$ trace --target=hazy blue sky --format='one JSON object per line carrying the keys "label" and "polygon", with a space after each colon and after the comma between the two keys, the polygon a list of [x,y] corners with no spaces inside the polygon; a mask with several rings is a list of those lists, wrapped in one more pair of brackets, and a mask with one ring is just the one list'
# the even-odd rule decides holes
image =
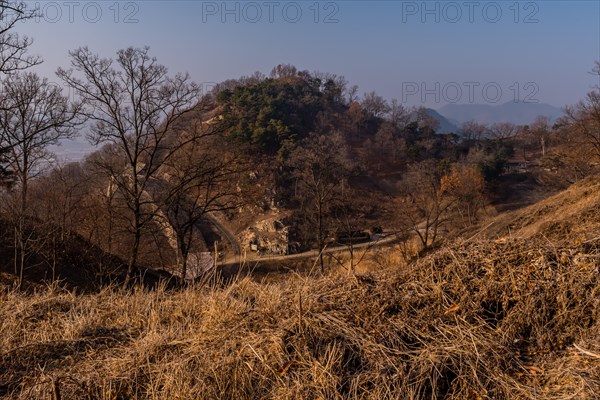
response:
{"label": "hazy blue sky", "polygon": [[188,71],[197,82],[207,84],[250,74],[258,70],[267,74],[276,63],[291,63],[301,69],[316,70],[344,75],[351,83],[359,85],[361,93],[374,90],[389,99],[396,98],[407,105],[422,105],[438,108],[447,103],[499,103],[515,99],[545,102],[557,106],[573,103],[582,98],[599,80],[590,73],[596,60],[600,60],[600,7],[598,1],[431,1],[427,2],[395,1],[258,1],[254,2],[158,1],[109,1],[38,1],[45,16],[37,21],[31,21],[18,28],[35,39],[33,52],[42,55],[46,61],[37,71],[55,81],[54,72],[58,66],[68,66],[68,50],[85,45],[104,56],[112,56],[118,48],[148,45],[155,56],[173,72]]}

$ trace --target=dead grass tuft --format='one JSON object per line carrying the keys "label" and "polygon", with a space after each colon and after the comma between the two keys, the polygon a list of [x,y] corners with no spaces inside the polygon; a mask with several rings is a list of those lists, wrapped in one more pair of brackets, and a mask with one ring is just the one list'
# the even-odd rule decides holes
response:
{"label": "dead grass tuft", "polygon": [[575,244],[516,239],[493,242],[458,242],[418,261],[411,267],[350,277],[342,274],[319,278],[290,277],[287,281],[265,285],[243,277],[224,287],[190,288],[179,292],[138,290],[128,295],[110,288],[96,294],[75,295],[53,287],[28,295],[7,289],[0,291],[0,397],[15,399],[49,398],[76,399],[205,399],[220,398],[251,399],[426,399],[593,399],[600,391],[600,287],[599,282],[600,238]]}

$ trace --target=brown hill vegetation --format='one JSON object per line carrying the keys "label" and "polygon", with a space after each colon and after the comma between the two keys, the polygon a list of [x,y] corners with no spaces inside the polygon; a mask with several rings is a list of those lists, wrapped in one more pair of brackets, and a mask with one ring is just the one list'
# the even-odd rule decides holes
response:
{"label": "brown hill vegetation", "polygon": [[486,237],[497,238],[505,236],[516,237],[525,239],[534,238],[546,238],[550,241],[567,241],[575,243],[597,238],[600,233],[600,176],[594,175],[586,178],[554,196],[539,202],[529,207],[506,213],[497,218],[493,222],[486,230]]}
{"label": "brown hill vegetation", "polygon": [[600,179],[594,176],[553,197],[526,209],[502,216],[483,233],[497,240],[458,240],[408,266],[389,265],[389,270],[355,277],[332,273],[318,278],[294,276],[275,284],[261,284],[245,277],[225,286],[212,282],[177,292],[136,290],[133,294],[111,289],[88,295],[77,295],[53,287],[28,295],[4,287],[0,295],[0,395],[4,398],[121,399],[273,398],[472,399],[594,399],[600,390],[600,325],[599,280],[600,239],[597,235],[598,186]]}

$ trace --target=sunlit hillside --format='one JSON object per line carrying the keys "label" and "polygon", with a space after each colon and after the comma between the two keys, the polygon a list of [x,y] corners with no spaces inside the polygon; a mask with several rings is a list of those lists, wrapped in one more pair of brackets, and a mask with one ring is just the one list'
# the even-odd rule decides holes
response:
{"label": "sunlit hillside", "polygon": [[[34,286],[28,294],[10,289],[10,281],[2,284],[1,298],[0,395],[6,399],[57,398],[69,399],[260,398],[369,398],[376,399],[457,398],[530,399],[595,398],[600,388],[599,260],[600,239],[597,235],[597,218],[586,218],[600,206],[597,194],[598,177],[593,177],[512,217],[502,216],[492,223],[495,240],[459,239],[408,266],[388,262],[387,270],[354,276],[338,271],[319,277],[292,276],[278,284],[263,284],[243,275],[227,284],[207,280],[203,285],[173,291],[137,289],[128,293],[112,287],[95,294],[81,295],[52,287]],[[582,216],[573,220],[575,206]]]}

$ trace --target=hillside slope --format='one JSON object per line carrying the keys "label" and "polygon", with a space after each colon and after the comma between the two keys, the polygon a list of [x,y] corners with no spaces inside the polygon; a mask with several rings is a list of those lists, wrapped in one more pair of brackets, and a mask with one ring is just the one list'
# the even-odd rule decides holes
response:
{"label": "hillside slope", "polygon": [[[589,179],[552,198],[518,212],[499,218],[487,234],[503,240],[458,240],[404,268],[390,263],[388,271],[354,277],[338,274],[309,278],[294,275],[279,284],[261,284],[243,277],[228,285],[217,284],[177,291],[133,291],[105,290],[93,295],[78,295],[53,288],[28,295],[0,286],[0,398],[124,399],[205,398],[268,399],[566,399],[595,399],[600,391],[600,237],[585,238],[596,230],[598,220],[590,213],[598,199],[598,177]],[[550,222],[580,225],[561,233],[543,228]],[[509,224],[521,235],[502,233]]]}
{"label": "hillside slope", "polygon": [[600,176],[596,175],[582,180],[556,195],[525,208],[504,214],[495,219],[485,231],[485,236],[493,239],[504,238],[520,238],[524,239],[543,238],[554,241],[569,241],[573,243],[580,242],[600,237]]}

